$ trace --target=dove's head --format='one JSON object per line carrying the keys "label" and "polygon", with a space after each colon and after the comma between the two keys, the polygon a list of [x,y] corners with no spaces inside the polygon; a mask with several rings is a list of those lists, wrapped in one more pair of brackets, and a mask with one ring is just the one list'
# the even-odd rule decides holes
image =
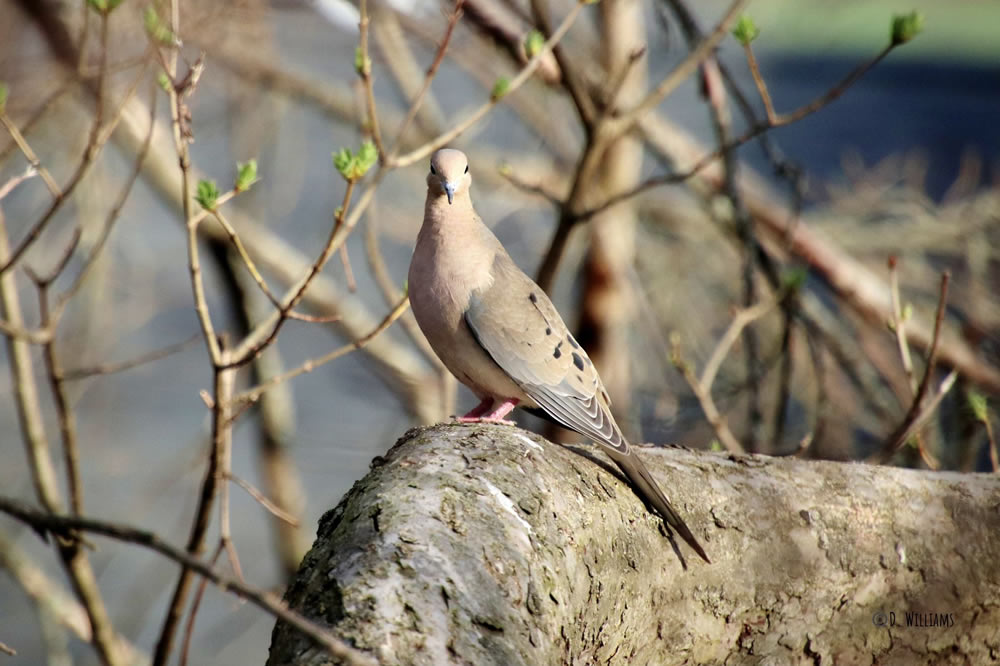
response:
{"label": "dove's head", "polygon": [[467,156],[461,151],[453,149],[441,149],[432,154],[427,182],[429,191],[438,195],[445,194],[450,205],[458,194],[467,193],[471,183]]}

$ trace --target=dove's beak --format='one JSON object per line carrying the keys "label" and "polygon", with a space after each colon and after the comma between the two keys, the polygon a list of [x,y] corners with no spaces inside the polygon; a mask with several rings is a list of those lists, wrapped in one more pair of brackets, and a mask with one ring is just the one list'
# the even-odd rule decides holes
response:
{"label": "dove's beak", "polygon": [[447,181],[443,183],[443,187],[446,193],[449,203],[452,204],[455,191],[456,185]]}

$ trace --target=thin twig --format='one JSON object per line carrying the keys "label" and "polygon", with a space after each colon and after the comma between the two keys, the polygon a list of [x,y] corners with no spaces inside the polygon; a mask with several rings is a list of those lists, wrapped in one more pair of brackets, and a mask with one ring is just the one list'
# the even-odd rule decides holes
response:
{"label": "thin twig", "polygon": [[[188,219],[187,230],[188,268],[195,304],[195,308],[202,333],[211,360],[214,366],[218,366],[221,362],[221,352],[205,294],[198,241],[197,224]],[[188,182],[187,170],[182,168],[185,174],[183,178],[184,182]],[[189,189],[186,184],[184,190]]]}
{"label": "thin twig", "polygon": [[706,419],[712,427],[723,446],[732,453],[745,453],[745,450],[729,429],[725,418],[719,411],[715,404],[710,392],[705,391],[689,364],[682,356],[679,342],[676,336],[672,336],[670,358],[672,364],[679,370],[693,392],[701,407]]}
{"label": "thin twig", "polygon": [[557,207],[562,205],[562,200],[559,195],[551,191],[539,183],[531,183],[521,179],[520,176],[516,175],[516,171],[508,165],[502,165],[500,169],[500,175],[506,179],[509,183],[521,191],[540,196],[549,203]]}
{"label": "thin twig", "polygon": [[202,337],[202,333],[196,333],[186,340],[160,348],[134,358],[122,361],[66,370],[62,371],[62,379],[66,381],[76,381],[100,375],[109,375],[129,370],[145,364],[165,358],[183,350]]}
{"label": "thin twig", "polygon": [[[52,108],[59,99],[72,89],[75,81],[75,76],[69,74],[44,101],[43,100],[34,113],[19,129],[20,136],[27,136]],[[0,164],[6,163],[7,158],[13,152],[21,149],[17,142],[13,142],[0,151]],[[89,11],[89,9],[84,8],[84,11]]]}
{"label": "thin twig", "polygon": [[276,308],[281,309],[282,305],[279,299],[274,295],[256,266],[239,237],[235,229],[222,214],[219,210],[217,205],[210,211],[213,218],[222,226],[233,245],[236,249],[245,266],[260,289]]}
{"label": "thin twig", "polygon": [[896,256],[890,256],[888,262],[890,277],[890,290],[892,310],[892,318],[891,322],[904,371],[910,391],[910,397],[915,396],[918,388],[917,380],[914,371],[908,342],[905,331],[906,320],[902,313],[901,302],[899,290],[898,261]]}
{"label": "thin twig", "polygon": [[324,364],[362,347],[385,330],[409,308],[408,298],[404,297],[370,333],[355,341],[342,346],[320,357],[307,361],[299,367],[272,377],[257,386],[236,395],[233,399],[234,404],[241,404],[248,405],[258,400],[263,393],[274,386],[298,376],[312,371]]}
{"label": "thin twig", "polygon": [[608,80],[609,82],[605,89],[601,94],[601,97],[604,107],[610,106],[617,99],[634,66],[639,62],[646,53],[646,47],[642,46],[635,49],[630,53],[628,58],[621,66],[618,71],[611,74]]}
{"label": "thin twig", "polygon": [[[13,381],[15,402],[19,421],[25,442],[31,475],[37,497],[48,510],[54,512],[60,510],[62,505],[56,473],[50,454],[48,441],[45,432],[41,403],[27,341],[18,336],[6,337],[10,373]],[[14,272],[0,274],[0,314],[15,328],[23,328],[24,318]],[[9,256],[9,245],[4,216],[0,209],[0,263]]]}
{"label": "thin twig", "polygon": [[772,439],[772,450],[778,450],[784,437],[792,389],[793,363],[796,357],[792,351],[795,344],[795,318],[792,307],[784,307],[783,312],[783,321],[780,357],[780,367],[778,389],[778,396],[774,409],[774,433]]}
{"label": "thin twig", "polygon": [[[940,462],[928,449],[925,439],[919,431],[915,429],[914,438],[916,439],[918,452],[921,458],[927,467],[932,470],[937,470],[941,467]],[[940,401],[939,395],[935,395],[933,404],[935,408]],[[927,416],[934,412],[929,410]],[[940,393],[940,397],[943,398],[944,393]],[[925,422],[925,417],[919,420]],[[948,388],[950,389],[950,383]],[[952,372],[955,373],[954,369]]]}
{"label": "thin twig", "polygon": [[462,8],[465,0],[456,0],[454,7],[448,18],[448,22],[432,63],[428,69],[421,88],[412,102],[405,118],[400,126],[390,151],[390,157],[385,163],[386,165],[399,166],[395,157],[399,150],[406,132],[416,116],[420,108],[447,50],[455,28],[462,15]]}
{"label": "thin twig", "polygon": [[15,189],[19,185],[23,182],[38,175],[37,169],[33,165],[28,165],[23,172],[10,178],[0,189],[0,202]]}
{"label": "thin twig", "polygon": [[[419,62],[406,37],[400,15],[393,7],[383,3],[376,7],[372,28],[373,43],[378,47],[381,64],[392,78],[395,85],[406,99],[406,109],[397,113],[395,107],[385,112],[380,121],[384,128],[389,121],[395,128],[394,135],[398,133],[406,114],[422,89],[428,69]],[[426,90],[416,115],[419,125],[415,134],[420,136],[404,137],[411,145],[427,139],[443,130],[445,116],[433,94]],[[441,43],[439,36],[435,34],[432,48],[440,51]],[[358,114],[358,120],[364,124],[364,114]]]}
{"label": "thin twig", "polygon": [[[208,578],[202,578],[195,593],[184,629],[179,660],[180,666],[187,666],[191,642],[193,638],[195,624],[198,612],[208,584]],[[221,542],[217,547],[215,552],[210,560],[210,566],[214,567],[217,563],[223,549]],[[240,581],[245,582],[241,577]]]}
{"label": "thin twig", "polygon": [[[903,444],[920,431],[934,413],[944,398],[954,385],[958,377],[957,369],[952,369],[940,383],[932,396],[913,418],[906,428],[899,436]],[[893,453],[881,457],[877,455],[870,458],[868,462],[878,462],[883,464],[892,458]],[[935,469],[937,464],[933,458],[924,458],[930,468]],[[921,451],[922,457],[929,454],[925,451]]]}
{"label": "thin twig", "polygon": [[[567,56],[560,44],[553,44],[552,53],[562,74],[562,86],[568,91],[584,130],[589,136],[598,115],[592,100],[585,88],[572,59]],[[544,36],[549,36],[551,32],[551,24],[548,14],[548,3],[543,0],[530,0],[532,16]]]}
{"label": "thin twig", "polygon": [[652,177],[630,189],[610,196],[604,201],[575,215],[577,221],[584,221],[614,205],[658,186],[686,181],[710,164],[720,158],[725,152],[743,145],[772,129],[793,123],[821,109],[838,98],[863,75],[888,55],[898,45],[890,44],[870,60],[860,65],[824,95],[792,112],[780,116],[777,123],[761,122],[753,125],[741,135],[735,139],[700,158],[693,166],[683,172],[667,174]]}
{"label": "thin twig", "polygon": [[[204,551],[206,534],[211,520],[212,509],[222,480],[220,473],[225,464],[226,442],[231,435],[230,404],[221,404],[218,396],[231,396],[231,384],[235,369],[223,367],[230,353],[229,349],[220,349],[220,358],[213,368],[214,374],[213,392],[210,396],[212,416],[212,443],[208,458],[208,464],[202,484],[197,507],[186,547],[187,553],[195,557]],[[176,583],[171,601],[166,614],[154,655],[154,664],[165,664],[171,650],[174,633],[183,612],[183,608],[192,579],[192,569],[184,568]]]}
{"label": "thin twig", "polygon": [[[244,580],[238,558],[232,543],[230,500],[230,485],[226,482],[232,472],[232,440],[231,411],[236,372],[235,367],[218,370],[218,380],[215,384],[213,395],[213,420],[219,451],[219,465],[216,471],[215,485],[219,490],[219,534],[220,542],[229,556],[231,565],[238,578]],[[222,351],[222,366],[228,359],[228,350],[224,344]]]}
{"label": "thin twig", "polygon": [[784,293],[781,292],[768,300],[738,311],[724,334],[715,347],[704,367],[699,382],[700,388],[706,392],[710,391],[722,363],[745,327],[764,316],[776,307],[784,297]]}
{"label": "thin twig", "polygon": [[150,87],[149,122],[147,132],[137,153],[133,169],[121,191],[116,202],[108,214],[96,243],[91,248],[72,284],[57,298],[54,309],[56,322],[60,320],[63,312],[69,302],[81,287],[86,277],[102,251],[141,172],[150,147],[153,134],[156,124],[155,119],[157,94],[159,89],[153,82]]}
{"label": "thin twig", "polygon": [[30,167],[36,171],[45,183],[51,194],[56,198],[61,198],[63,195],[60,188],[46,167],[43,166],[27,141],[5,111],[0,111],[0,124],[2,124],[13,139],[15,144],[28,161]]}
{"label": "thin twig", "polygon": [[70,240],[64,248],[61,254],[57,259],[53,268],[44,274],[26,265],[24,268],[30,279],[40,287],[48,288],[62,273],[68,263],[71,259],[76,249],[81,238],[82,232],[80,226],[75,226],[72,232]]}
{"label": "thin twig", "polygon": [[[597,211],[580,213],[592,185],[592,176],[603,161],[607,149],[615,140],[633,127],[643,115],[657,105],[690,75],[712,51],[726,34],[726,29],[746,0],[735,0],[711,34],[703,40],[637,105],[628,111],[617,115],[618,111],[614,106],[606,106],[588,137],[587,144],[576,166],[569,195],[561,207],[557,226],[537,273],[537,281],[542,290],[548,290],[551,286],[572,230],[577,224],[593,216]],[[611,206],[603,206],[602,211]]]}
{"label": "thin twig", "polygon": [[283,521],[293,527],[299,527],[300,523],[296,517],[284,510],[267,497],[258,489],[244,479],[230,472],[228,478],[244,490],[265,509],[277,518]]}
{"label": "thin twig", "polygon": [[[301,516],[305,503],[305,496],[296,466],[289,453],[289,441],[294,439],[295,415],[291,386],[285,385],[264,397],[255,413],[259,434],[256,448],[258,466],[266,490],[259,491],[247,482],[234,475],[230,478],[253,493],[258,493],[265,508],[273,506],[296,522],[295,527],[279,519],[275,521],[273,536],[274,551],[278,554],[283,580],[290,582],[309,546],[303,532],[297,525],[297,516]],[[240,330],[250,331],[259,317],[259,310],[247,296],[256,288],[243,273],[237,270],[238,258],[228,251],[225,257],[234,275],[241,315]],[[249,383],[254,386],[265,378],[282,371],[284,364],[279,346],[273,345],[253,361],[250,367]]]}
{"label": "thin twig", "polygon": [[[105,126],[103,122],[103,108],[106,84],[106,59],[108,47],[108,12],[101,12],[101,47],[100,64],[101,70],[97,83],[95,115],[86,147],[80,161],[65,187],[53,191],[47,179],[54,198],[48,208],[39,220],[33,225],[17,247],[11,252],[7,261],[0,265],[1,274],[17,263],[23,254],[35,243],[49,223],[78,186],[93,165],[113,131],[122,119],[126,101],[132,97],[145,71],[141,71],[134,80],[121,105]],[[4,112],[0,111],[0,120],[13,135],[17,130],[7,118]],[[30,149],[21,136],[22,150]],[[25,156],[31,161],[32,157],[26,151]],[[33,163],[38,162],[35,156]]]}
{"label": "thin twig", "polygon": [[[941,329],[945,312],[950,274],[947,270],[941,275],[940,291],[932,339],[923,376],[906,416],[900,424],[886,440],[884,447],[877,459],[884,464],[888,461],[930,414],[933,406],[937,404],[950,387],[940,390],[936,400],[924,408],[922,403],[927,394],[936,363]],[[953,370],[949,376],[953,381],[958,374]]]}
{"label": "thin twig", "polygon": [[[757,274],[758,242],[753,221],[738,184],[738,173],[739,165],[735,150],[726,150],[722,156],[722,184],[721,191],[730,202],[733,222],[742,247],[742,307],[750,307],[756,299],[755,279]],[[755,388],[747,393],[747,433],[745,443],[749,451],[756,451],[762,437],[760,432],[763,425],[762,402],[764,391],[757,389],[763,381],[758,338],[755,329],[747,327],[743,331],[744,354],[747,379]],[[702,65],[703,88],[718,145],[723,146],[728,143],[731,135],[731,119],[724,82],[715,58],[709,56]],[[783,421],[783,412],[779,412],[779,423]],[[693,33],[688,39],[692,43],[696,37]]]}
{"label": "thin twig", "polygon": [[220,572],[182,550],[167,543],[154,533],[129,526],[111,522],[42,512],[11,498],[0,496],[0,511],[17,519],[34,528],[52,531],[58,534],[65,534],[73,530],[97,534],[150,549],[179,564],[186,571],[194,572],[210,581],[221,589],[246,599],[263,610],[305,634],[333,656],[342,660],[351,666],[376,666],[377,662],[373,658],[332,635],[328,630],[293,610],[273,594],[241,582]]}
{"label": "thin twig", "polygon": [[[76,418],[71,406],[56,345],[57,338],[54,336],[43,345],[43,357],[50,388],[55,405],[63,449],[64,464],[70,500],[70,509],[73,514],[80,515],[83,511],[83,493],[79,470],[79,457],[76,432]],[[40,282],[38,286],[39,308],[43,326],[51,325],[50,296],[49,291],[51,282]],[[61,269],[48,277],[55,279],[61,271]]]}
{"label": "thin twig", "polygon": [[777,122],[778,117],[774,109],[770,94],[760,72],[757,60],[751,44],[748,40],[743,42],[743,48],[753,79],[765,108],[766,116],[769,123],[773,124]]}
{"label": "thin twig", "polygon": [[696,47],[691,49],[685,59],[672,70],[637,106],[608,120],[606,131],[610,136],[618,136],[631,129],[641,117],[657,106],[697,69],[705,59],[709,57],[716,47],[728,33],[728,29],[748,0],[734,0],[714,28]]}
{"label": "thin twig", "polygon": [[368,127],[377,150],[379,159],[384,162],[386,155],[377,116],[373,80],[371,69],[371,60],[369,56],[369,35],[370,17],[368,13],[368,0],[360,0],[359,6],[360,20],[359,24],[360,40],[360,61],[358,69],[358,73],[362,80],[365,92],[368,121]]}
{"label": "thin twig", "polygon": [[[192,213],[189,141],[193,139],[189,111],[183,99],[192,92],[200,73],[201,59],[187,73],[183,79],[179,79],[177,67],[179,45],[174,44],[165,57],[158,45],[155,50],[171,83],[167,88],[170,105],[172,137],[180,171],[182,212],[187,234],[188,266],[196,310],[204,339],[213,367],[216,390],[224,373],[220,368],[223,358],[223,353],[215,333],[204,292],[198,245],[197,230],[200,219]],[[220,464],[220,442],[223,431],[229,427],[219,419],[220,408],[216,400],[213,407],[212,445],[205,477],[202,483],[197,506],[186,546],[188,554],[197,555],[203,551],[205,538],[217,489],[217,474]],[[165,666],[172,648],[173,640],[191,582],[191,570],[186,567],[178,578],[160,630],[153,657],[153,666]],[[173,35],[181,35],[179,0],[170,0],[170,30]]]}
{"label": "thin twig", "polygon": [[[283,298],[275,321],[268,320],[262,323],[238,345],[234,349],[226,367],[235,367],[244,365],[252,360],[275,339],[284,323],[288,320],[288,315],[300,302],[309,286],[322,269],[336,248],[341,246],[336,243],[340,229],[344,223],[345,215],[350,204],[356,180],[348,179],[343,200],[324,248],[301,280],[290,288],[287,296]],[[270,329],[261,340],[260,337],[266,329]]]}
{"label": "thin twig", "polygon": [[488,113],[505,97],[513,93],[523,85],[539,67],[543,57],[551,51],[553,46],[562,39],[586,4],[586,0],[578,0],[561,24],[521,71],[508,83],[502,96],[492,97],[463,120],[457,122],[447,131],[422,146],[392,160],[391,164],[395,167],[404,167],[424,159],[438,149],[447,145],[474,125]]}
{"label": "thin twig", "polygon": [[[403,294],[390,275],[380,246],[378,224],[379,217],[374,203],[370,206],[364,237],[367,260],[373,276],[382,294],[385,305],[392,306],[400,301]],[[451,377],[450,373],[430,346],[411,313],[405,313],[400,319],[400,325],[413,343],[436,368],[443,377]]]}
{"label": "thin twig", "polygon": [[1000,472],[1000,455],[998,455],[998,449],[997,442],[989,415],[988,410],[984,415],[983,421],[986,431],[989,444],[989,452],[991,464],[994,473]]}
{"label": "thin twig", "polygon": [[346,244],[342,244],[339,248],[339,254],[344,272],[345,272],[345,278],[349,292],[354,293],[357,291],[357,286],[347,249]]}

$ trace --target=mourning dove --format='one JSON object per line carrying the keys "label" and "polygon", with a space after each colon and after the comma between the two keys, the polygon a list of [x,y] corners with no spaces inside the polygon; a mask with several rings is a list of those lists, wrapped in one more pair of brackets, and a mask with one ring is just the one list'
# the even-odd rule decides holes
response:
{"label": "mourning dove", "polygon": [[708,557],[620,431],[610,411],[610,400],[592,362],[570,333],[545,291],[517,267],[501,244],[476,213],[470,197],[471,178],[466,155],[458,150],[440,149],[431,158],[424,218],[409,268],[409,298],[416,321],[445,366],[482,401],[459,421],[501,422],[518,405],[599,443],[628,479],[639,497],[655,510],[708,563]]}

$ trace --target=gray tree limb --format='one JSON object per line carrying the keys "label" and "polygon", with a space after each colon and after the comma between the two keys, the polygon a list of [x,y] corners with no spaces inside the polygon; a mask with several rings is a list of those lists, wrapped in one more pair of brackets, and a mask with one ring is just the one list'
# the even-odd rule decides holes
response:
{"label": "gray tree limb", "polygon": [[[680,544],[686,568],[660,525],[608,465],[591,458],[590,449],[567,450],[513,427],[478,425],[445,425],[411,430],[320,522],[317,540],[285,597],[288,603],[386,664],[498,664],[984,663],[1000,659],[1000,479],[991,475],[925,472],[877,466],[649,448],[641,454],[715,563],[707,566]],[[330,657],[280,622],[273,633],[269,665],[330,664]]]}

